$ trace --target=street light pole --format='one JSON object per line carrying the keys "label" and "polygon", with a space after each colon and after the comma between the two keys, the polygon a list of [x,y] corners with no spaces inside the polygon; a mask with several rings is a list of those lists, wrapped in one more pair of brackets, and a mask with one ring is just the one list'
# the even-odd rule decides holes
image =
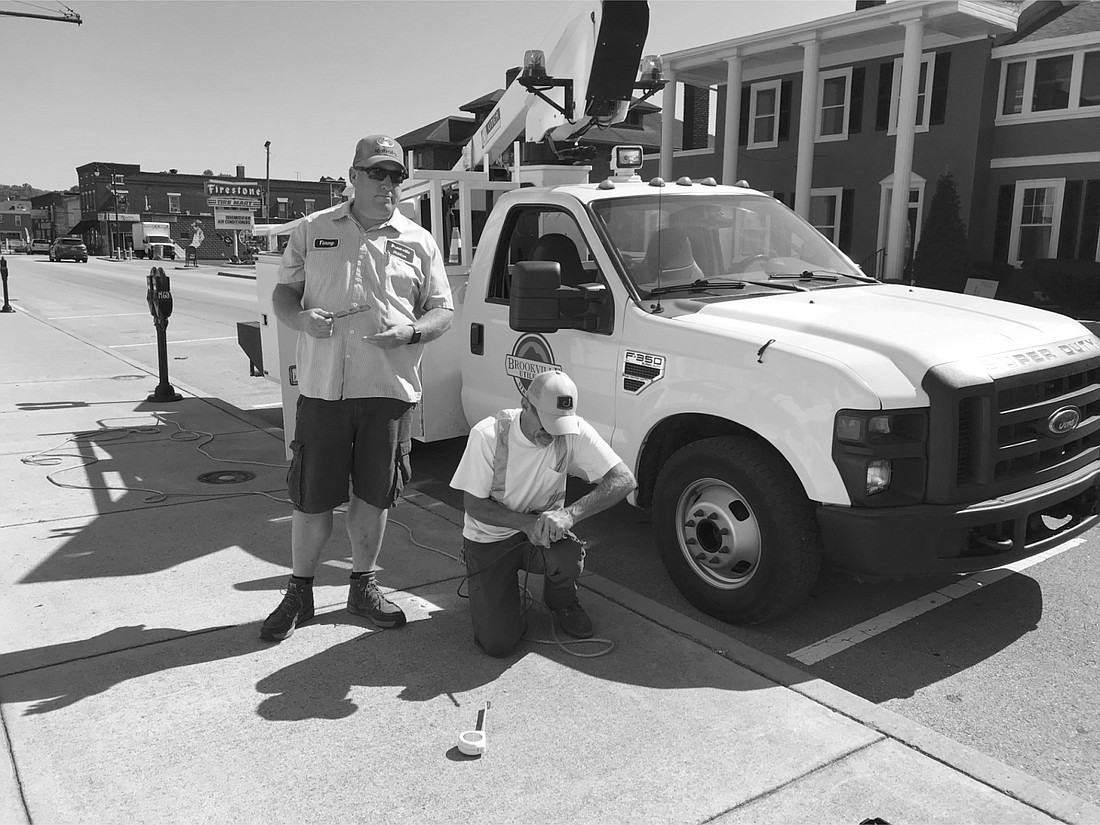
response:
{"label": "street light pole", "polygon": [[265,201],[264,204],[264,211],[265,223],[270,223],[270,149],[271,141],[265,141],[266,159]]}

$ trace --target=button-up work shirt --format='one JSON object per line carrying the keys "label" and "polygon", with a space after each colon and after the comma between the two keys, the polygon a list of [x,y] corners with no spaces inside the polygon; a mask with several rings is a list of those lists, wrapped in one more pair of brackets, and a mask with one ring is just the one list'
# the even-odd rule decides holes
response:
{"label": "button-up work shirt", "polygon": [[319,339],[300,331],[297,346],[298,387],[303,395],[326,400],[372,397],[394,398],[412,402],[419,401],[422,390],[418,367],[423,349],[421,343],[383,350],[362,338],[395,326],[409,325],[432,308],[454,309],[444,263],[431,234],[396,210],[388,221],[365,231],[350,214],[350,201],[307,216],[290,235],[278,274],[279,284],[304,284],[303,309],[319,308],[333,312],[370,307],[334,320],[332,338]]}

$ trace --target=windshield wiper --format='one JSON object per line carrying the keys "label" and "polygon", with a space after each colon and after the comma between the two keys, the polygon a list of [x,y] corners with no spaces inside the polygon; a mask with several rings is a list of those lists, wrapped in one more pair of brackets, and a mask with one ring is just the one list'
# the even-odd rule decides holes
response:
{"label": "windshield wiper", "polygon": [[720,288],[737,289],[742,289],[746,286],[757,286],[786,291],[807,291],[806,287],[794,284],[778,283],[767,281],[718,279],[700,279],[688,284],[681,284],[658,287],[649,291],[647,296],[652,297],[677,292],[686,292]]}
{"label": "windshield wiper", "polygon": [[813,280],[831,282],[836,282],[842,277],[849,278],[869,283],[877,281],[869,276],[819,269],[817,270],[805,270],[799,273],[775,273],[769,274],[769,279],[786,279]]}

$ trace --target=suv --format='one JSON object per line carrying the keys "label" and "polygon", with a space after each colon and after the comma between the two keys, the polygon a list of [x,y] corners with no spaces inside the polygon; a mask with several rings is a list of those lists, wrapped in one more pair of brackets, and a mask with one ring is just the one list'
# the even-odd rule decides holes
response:
{"label": "suv", "polygon": [[47,253],[50,251],[51,243],[48,239],[33,239],[27,248],[27,254],[38,254]]}
{"label": "suv", "polygon": [[88,250],[82,239],[78,237],[63,237],[56,240],[49,249],[49,260],[56,261],[68,258],[83,263],[88,262]]}

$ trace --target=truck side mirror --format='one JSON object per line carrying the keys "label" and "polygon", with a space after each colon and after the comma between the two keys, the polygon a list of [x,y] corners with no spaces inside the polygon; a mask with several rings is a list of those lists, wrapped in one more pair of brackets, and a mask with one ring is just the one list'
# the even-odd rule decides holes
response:
{"label": "truck side mirror", "polygon": [[548,261],[527,261],[516,264],[511,281],[509,307],[509,326],[514,330],[524,332],[552,332],[572,328],[603,332],[611,322],[611,313],[606,311],[608,291],[603,284],[594,283],[573,287],[561,285],[561,267],[559,263]]}

